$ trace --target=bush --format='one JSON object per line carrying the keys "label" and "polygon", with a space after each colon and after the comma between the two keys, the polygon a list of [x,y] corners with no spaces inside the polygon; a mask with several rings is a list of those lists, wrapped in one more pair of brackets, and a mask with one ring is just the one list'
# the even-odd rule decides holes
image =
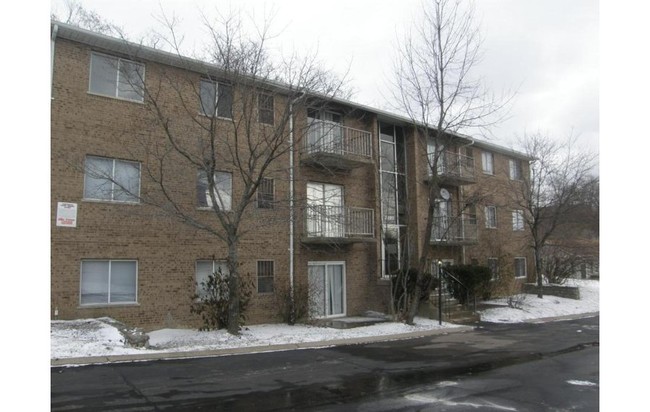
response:
{"label": "bush", "polygon": [[[229,275],[224,273],[220,270],[208,276],[208,280],[200,284],[203,294],[194,294],[192,297],[191,313],[201,315],[203,322],[203,326],[198,329],[204,331],[214,330],[226,328],[228,324],[228,313],[231,300],[228,283]],[[240,324],[244,323],[246,319],[246,311],[254,289],[254,285],[252,279],[240,277],[239,284],[239,304]]]}
{"label": "bush", "polygon": [[309,296],[309,290],[308,286],[301,283],[294,283],[293,307],[291,299],[291,287],[286,283],[278,283],[274,285],[276,306],[278,315],[286,324],[293,325],[299,321],[310,319]]}
{"label": "bush", "polygon": [[491,298],[491,279],[492,275],[490,270],[487,266],[471,265],[457,265],[444,268],[444,270],[448,272],[461,282],[464,286],[460,285],[452,279],[447,282],[447,286],[450,293],[461,303],[467,303],[468,293],[471,300],[472,295],[484,300]]}

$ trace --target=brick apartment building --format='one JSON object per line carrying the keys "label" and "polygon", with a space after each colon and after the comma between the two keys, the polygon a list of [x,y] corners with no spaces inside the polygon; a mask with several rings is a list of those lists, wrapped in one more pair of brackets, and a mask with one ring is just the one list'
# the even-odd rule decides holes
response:
{"label": "brick apartment building", "polygon": [[[201,320],[189,310],[197,282],[217,268],[225,268],[227,246],[205,232],[184,223],[133,195],[152,194],[159,190],[148,171],[153,158],[142,142],[154,134],[149,113],[150,102],[133,88],[105,78],[118,67],[139,71],[146,83],[155,84],[170,76],[212,90],[213,98],[220,83],[206,82],[205,71],[189,69],[168,53],[140,47],[134,57],[125,42],[60,23],[52,23],[51,169],[51,310],[55,320],[108,316],[144,328],[198,326]],[[276,160],[247,213],[239,249],[240,271],[253,279],[254,291],[248,313],[248,324],[278,321],[275,291],[292,280],[297,284],[321,285],[312,308],[320,316],[358,315],[368,310],[388,312],[391,271],[398,269],[404,251],[416,256],[422,239],[427,206],[427,148],[418,143],[409,119],[348,101],[334,100],[325,108],[300,108],[291,116],[298,135],[293,153],[295,167],[290,174],[291,152]],[[526,279],[532,264],[521,212],[512,207],[508,193],[517,189],[530,159],[517,151],[459,135],[448,148],[439,169],[442,181],[431,243],[433,257],[452,264],[475,263],[489,266],[496,273]],[[197,176],[196,169],[178,164],[169,175],[173,194],[197,221],[215,219],[209,210],[214,200],[205,189],[205,177]],[[218,201],[226,210],[243,188],[236,170],[225,165],[219,173]],[[281,92],[258,100],[260,129],[273,120],[284,99]],[[89,172],[101,169],[128,187],[129,191]],[[224,117],[233,116],[231,107],[214,107]],[[174,120],[192,134],[193,126],[180,117]],[[203,65],[212,76],[219,76],[219,67]],[[168,93],[166,103],[175,108],[174,93]],[[196,113],[200,116],[201,98],[196,98]]]}

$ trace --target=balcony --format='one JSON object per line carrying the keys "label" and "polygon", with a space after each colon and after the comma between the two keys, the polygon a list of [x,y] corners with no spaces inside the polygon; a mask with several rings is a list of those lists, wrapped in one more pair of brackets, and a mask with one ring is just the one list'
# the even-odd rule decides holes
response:
{"label": "balcony", "polygon": [[[440,180],[440,184],[445,184],[458,186],[468,184],[472,184],[476,183],[476,179],[474,163],[474,158],[449,151],[445,151],[438,160],[438,176]],[[431,175],[430,170],[428,175]]]}
{"label": "balcony", "polygon": [[433,220],[432,234],[430,242],[433,245],[448,245],[452,246],[461,245],[469,245],[478,243],[478,235],[477,222],[476,218],[465,215],[461,217],[434,217]]}
{"label": "balcony", "polygon": [[302,240],[303,243],[319,244],[346,244],[350,243],[374,241],[374,210],[367,208],[315,205],[305,207],[304,226],[305,230]]}
{"label": "balcony", "polygon": [[335,122],[318,120],[314,120],[310,124],[301,147],[301,161],[305,164],[320,167],[343,170],[349,170],[372,162],[372,134],[366,131],[347,127]]}

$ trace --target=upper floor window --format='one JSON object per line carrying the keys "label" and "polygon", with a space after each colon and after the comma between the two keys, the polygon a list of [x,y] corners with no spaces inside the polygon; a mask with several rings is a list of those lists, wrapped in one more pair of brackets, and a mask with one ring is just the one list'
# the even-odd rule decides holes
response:
{"label": "upper floor window", "polygon": [[274,261],[257,261],[257,289],[258,293],[273,293],[274,289],[273,283],[274,281]]}
{"label": "upper floor window", "polygon": [[516,210],[512,211],[512,217],[513,231],[523,231],[524,229],[524,215],[522,210]]}
{"label": "upper floor window", "polygon": [[232,118],[232,113],[233,95],[232,86],[203,79],[200,84],[200,110],[201,114],[212,117],[215,116],[225,118]]}
{"label": "upper floor window", "polygon": [[258,108],[259,122],[262,123],[272,125],[274,124],[274,96],[270,94],[260,93],[258,96]]}
{"label": "upper floor window", "polygon": [[497,226],[497,222],[496,207],[494,206],[486,206],[485,208],[486,228],[496,228]]}
{"label": "upper floor window", "polygon": [[258,187],[257,192],[257,207],[259,208],[272,209],[274,200],[274,179],[262,178]]}
{"label": "upper floor window", "polygon": [[124,59],[96,53],[91,53],[89,92],[123,99],[142,102],[144,101],[144,85],[145,65]]}
{"label": "upper floor window", "polygon": [[521,161],[519,160],[510,159],[509,162],[509,175],[511,180],[521,180],[522,178],[522,174]]}
{"label": "upper floor window", "polygon": [[[216,201],[218,208],[222,211],[231,211],[232,195],[232,173],[226,172],[215,172],[213,180],[213,189],[212,193]],[[205,171],[201,170],[198,172],[197,187],[197,196],[198,206],[204,208],[213,208],[214,204],[209,189],[210,185]]]}
{"label": "upper floor window", "polygon": [[494,157],[492,153],[488,152],[482,152],[482,167],[483,173],[493,175],[494,173]]}
{"label": "upper floor window", "polygon": [[139,202],[140,190],[140,164],[136,162],[92,156],[87,156],[85,160],[84,199],[101,200],[120,202]]}
{"label": "upper floor window", "polygon": [[80,305],[104,304],[137,303],[137,261],[133,260],[82,260],[81,265],[80,296]]}

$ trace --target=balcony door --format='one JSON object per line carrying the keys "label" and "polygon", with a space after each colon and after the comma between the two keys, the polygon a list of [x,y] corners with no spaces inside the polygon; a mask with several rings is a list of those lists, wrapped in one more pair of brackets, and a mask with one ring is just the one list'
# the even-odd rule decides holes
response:
{"label": "balcony door", "polygon": [[449,237],[450,223],[451,201],[449,200],[438,199],[435,203],[433,229],[433,239],[438,241],[450,238]]}
{"label": "balcony door", "polygon": [[343,192],[343,186],[321,183],[315,183],[311,182],[307,184],[307,226],[308,236],[319,237],[345,237],[344,213]]}
{"label": "balcony door", "polygon": [[318,317],[328,317],[345,315],[345,269],[344,262],[308,262],[309,299],[310,311],[313,316]]}
{"label": "balcony door", "polygon": [[308,110],[308,123],[309,127],[308,134],[308,147],[310,153],[316,152],[341,153],[343,149],[343,135],[341,126],[342,120],[342,116],[334,112],[311,110]]}

